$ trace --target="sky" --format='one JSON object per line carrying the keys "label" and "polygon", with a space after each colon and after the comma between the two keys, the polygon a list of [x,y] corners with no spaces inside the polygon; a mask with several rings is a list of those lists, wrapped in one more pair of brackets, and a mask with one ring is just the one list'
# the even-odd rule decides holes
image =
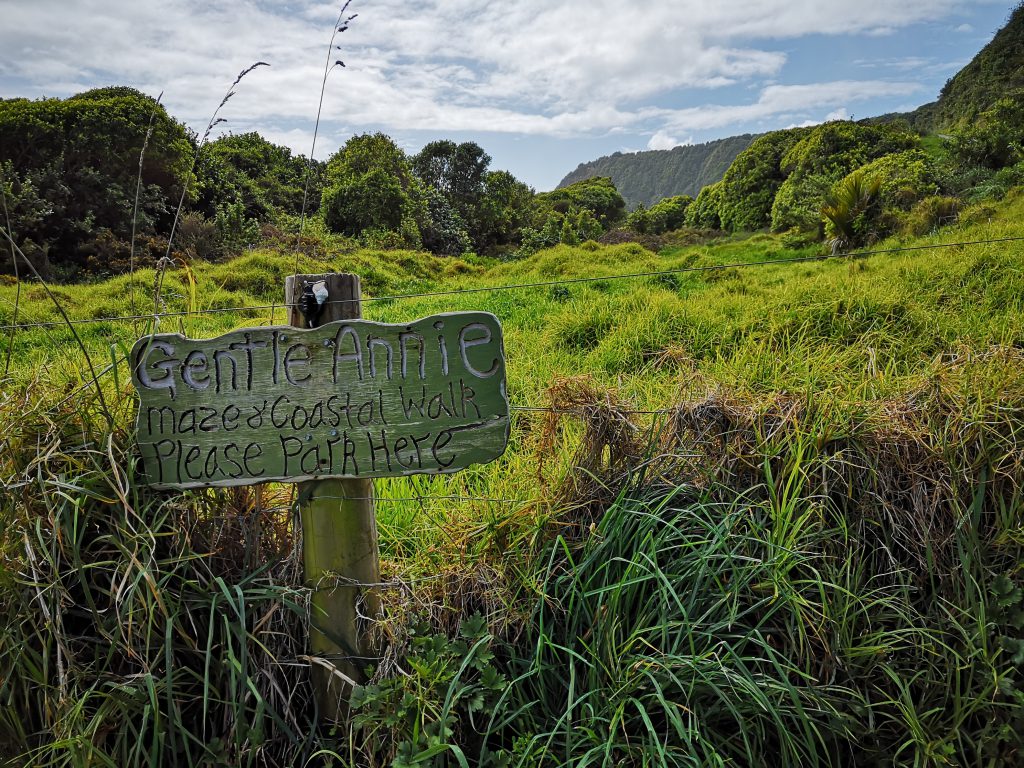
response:
{"label": "sky", "polygon": [[162,100],[170,113],[201,135],[236,74],[255,62],[267,62],[244,77],[223,109],[214,133],[255,131],[306,156],[311,151],[322,86],[323,98],[315,155],[324,160],[354,134],[383,130],[410,154],[436,138],[478,142],[492,157],[491,169],[506,169],[539,191],[550,190],[579,164],[610,153],[669,148],[739,134],[907,110],[935,99],[944,82],[972,58],[1007,20],[1012,4],[982,0],[624,0],[352,0],[345,15],[358,14],[345,32],[331,36],[342,5],[314,0],[0,0],[0,97],[66,97],[96,86],[129,85]]}

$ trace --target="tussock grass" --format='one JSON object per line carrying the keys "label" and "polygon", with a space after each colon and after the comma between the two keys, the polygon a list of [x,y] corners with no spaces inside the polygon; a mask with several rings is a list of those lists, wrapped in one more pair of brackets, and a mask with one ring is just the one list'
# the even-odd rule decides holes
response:
{"label": "tussock grass", "polygon": [[[1013,765],[1021,760],[1024,706],[1018,670],[1024,659],[1021,499],[1024,480],[1023,258],[1019,243],[1009,243],[595,284],[367,303],[366,316],[386,322],[455,309],[493,310],[505,326],[511,399],[571,413],[514,413],[510,451],[496,463],[452,476],[378,482],[385,620],[375,628],[385,652],[357,723],[335,731],[315,729],[305,634],[308,593],[301,585],[295,524],[286,487],[162,495],[139,486],[130,433],[134,404],[119,357],[146,323],[78,326],[100,368],[112,429],[66,328],[17,332],[10,377],[0,389],[0,611],[0,756],[30,765],[389,765],[645,765]],[[301,270],[350,269],[362,273],[369,296],[796,256],[770,235],[650,252],[633,246],[554,248],[512,265],[360,251],[324,261],[302,257]],[[294,257],[259,251],[224,265],[191,265],[166,272],[161,298],[168,310],[273,303]],[[128,277],[58,289],[72,318],[129,312]],[[1024,196],[1001,201],[993,212],[914,243],[1020,235]],[[199,336],[276,318],[257,309],[248,316],[190,314],[160,326]],[[55,319],[51,306],[31,288],[22,292],[21,319]],[[0,285],[0,318],[10,318],[16,287]],[[151,295],[156,273],[138,271],[136,296]]]}

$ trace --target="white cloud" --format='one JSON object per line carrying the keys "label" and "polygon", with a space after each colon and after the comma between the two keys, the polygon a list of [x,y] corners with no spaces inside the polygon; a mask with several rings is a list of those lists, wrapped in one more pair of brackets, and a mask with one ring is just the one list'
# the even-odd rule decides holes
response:
{"label": "white cloud", "polygon": [[920,91],[920,85],[910,82],[870,81],[836,81],[832,82],[797,85],[775,85],[764,88],[756,102],[738,105],[710,105],[702,107],[666,111],[661,114],[668,130],[689,131],[705,130],[752,122],[790,114],[798,114],[830,107],[843,107],[844,113],[846,104],[875,97],[908,95]]}
{"label": "white cloud", "polygon": [[[834,0],[677,0],[671,3],[654,0],[525,0],[497,5],[489,0],[356,0],[351,10],[360,14],[329,59],[342,58],[348,66],[331,70],[323,107],[322,147],[330,148],[335,136],[372,126],[387,130],[490,131],[562,137],[605,134],[630,129],[647,134],[659,146],[695,131],[794,113],[807,120],[816,112],[881,95],[910,95],[915,85],[874,80],[800,85],[763,85],[780,77],[787,58],[776,42],[808,35],[872,34],[943,16],[955,8],[955,0],[863,0],[855,5]],[[233,131],[256,128],[306,153],[317,108],[327,42],[339,5],[321,0],[74,0],[4,0],[0,39],[0,95],[66,95],[101,84],[128,83],[154,95],[162,90],[170,112],[201,131],[235,73],[258,59],[272,64],[248,75],[223,113]],[[760,96],[753,104],[672,110],[664,106],[668,95],[734,84],[760,87]]]}
{"label": "white cloud", "polygon": [[824,116],[822,119],[807,119],[800,123],[796,123],[786,126],[787,128],[804,127],[810,127],[824,123],[834,121],[847,120],[851,119],[851,115],[845,107],[840,107]]}
{"label": "white cloud", "polygon": [[953,29],[953,31],[960,33],[970,33],[974,31],[974,27],[970,24],[966,23],[963,23]]}
{"label": "white cloud", "polygon": [[693,143],[693,138],[689,137],[681,140],[676,138],[663,130],[659,130],[652,135],[649,140],[647,145],[647,149],[654,150],[669,150],[677,146],[689,145]]}

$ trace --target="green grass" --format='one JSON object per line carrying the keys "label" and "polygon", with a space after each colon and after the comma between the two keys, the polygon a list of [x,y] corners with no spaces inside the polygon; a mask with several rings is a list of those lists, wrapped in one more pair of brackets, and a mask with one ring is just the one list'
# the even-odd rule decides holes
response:
{"label": "green grass", "polygon": [[[365,302],[364,316],[390,322],[466,308],[495,312],[505,328],[510,400],[519,405],[581,408],[580,415],[514,414],[510,449],[499,461],[452,476],[379,481],[378,513],[387,622],[378,628],[390,650],[356,730],[314,732],[300,567],[286,486],[162,495],[138,485],[129,430],[135,407],[121,355],[149,324],[111,321],[76,326],[101,378],[109,422],[74,337],[63,327],[17,331],[10,374],[0,390],[0,607],[7,621],[0,638],[0,754],[33,765],[290,765],[334,759],[340,764],[497,765],[1009,765],[1021,760],[1024,706],[1017,669],[1024,660],[1021,494],[1024,487],[1024,243],[1010,242],[460,295]],[[815,249],[788,250],[779,237],[762,234],[651,253],[634,245],[558,247],[511,264],[438,258],[405,252],[355,252],[326,261],[300,260],[300,271],[358,271],[366,298],[811,256]],[[195,310],[279,303],[294,256],[259,251],[228,263],[174,268],[163,278],[162,307],[187,313],[158,327],[203,337],[250,324],[284,323],[282,309],[203,315]],[[73,319],[129,314],[133,305],[152,312],[155,272],[141,269],[134,277],[53,289]],[[1017,194],[907,246],[1024,236],[1024,195]],[[40,286],[23,284],[18,322],[60,320]],[[12,319],[16,287],[1,285],[0,325]],[[675,409],[662,418],[629,414],[630,409]],[[437,636],[410,634],[414,614]],[[464,503],[439,496],[488,497]]]}

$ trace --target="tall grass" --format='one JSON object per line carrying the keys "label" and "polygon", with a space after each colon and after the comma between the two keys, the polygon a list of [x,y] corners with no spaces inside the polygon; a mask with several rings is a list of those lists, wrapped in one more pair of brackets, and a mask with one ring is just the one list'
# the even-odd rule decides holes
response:
{"label": "tall grass", "polygon": [[[1022,489],[1024,485],[1024,358],[1019,351],[1024,288],[1019,246],[1014,243],[636,281],[366,303],[369,318],[395,320],[466,307],[495,311],[505,325],[510,398],[521,405],[554,405],[558,413],[514,413],[510,451],[498,462],[453,476],[378,482],[385,621],[375,627],[385,650],[356,721],[332,730],[314,726],[298,538],[284,487],[166,494],[140,486],[130,426],[135,406],[121,358],[131,331],[113,321],[79,326],[81,342],[94,355],[110,421],[65,329],[36,328],[16,333],[11,375],[0,389],[0,757],[16,765],[555,765],[1015,765],[1022,760],[1024,631]],[[754,264],[779,254],[777,238],[757,236],[655,254],[627,245],[593,250],[560,247],[508,266],[402,252],[349,252],[327,262],[304,258],[302,270],[351,269],[364,275],[370,296],[746,260]],[[196,337],[276,318],[272,310],[201,316],[194,309],[275,303],[290,256],[258,252],[228,264],[167,271],[162,294],[180,330]],[[130,277],[51,290],[71,318],[96,318],[130,311],[132,281],[153,282],[152,269]],[[972,221],[917,243],[1019,234],[1024,198],[1010,196],[995,223]],[[46,292],[26,284],[18,304],[27,321],[60,319]],[[0,319],[11,321],[16,287],[0,286]],[[637,407],[672,410],[656,417],[631,412]]]}

